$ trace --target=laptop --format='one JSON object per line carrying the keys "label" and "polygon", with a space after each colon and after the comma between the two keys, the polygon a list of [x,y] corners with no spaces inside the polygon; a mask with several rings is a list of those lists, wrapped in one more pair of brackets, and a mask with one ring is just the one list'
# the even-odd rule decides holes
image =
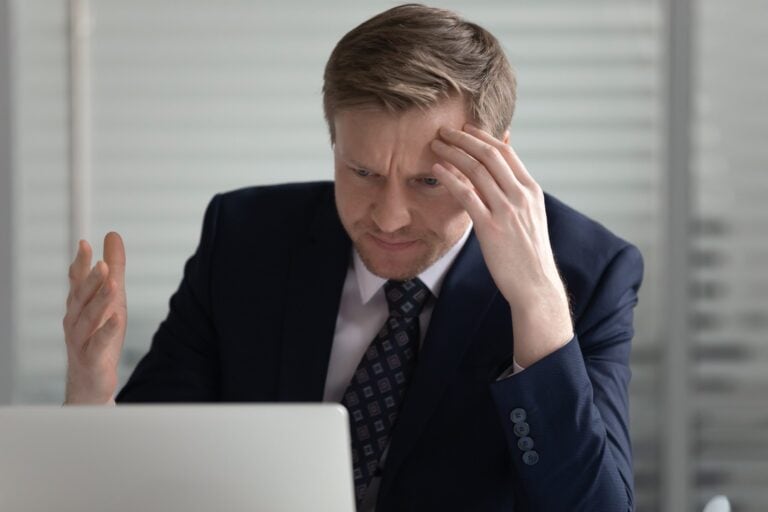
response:
{"label": "laptop", "polygon": [[219,510],[235,512],[281,512],[316,511],[355,512],[347,409],[338,404],[259,404],[255,405],[123,405],[116,407],[0,407],[0,510],[34,512],[151,512],[209,512]]}

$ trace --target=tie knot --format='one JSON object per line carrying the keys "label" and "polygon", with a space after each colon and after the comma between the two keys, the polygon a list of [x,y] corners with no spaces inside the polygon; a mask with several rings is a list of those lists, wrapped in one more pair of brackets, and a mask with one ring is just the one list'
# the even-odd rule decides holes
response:
{"label": "tie knot", "polygon": [[414,278],[406,281],[399,281],[389,280],[384,284],[386,298],[388,303],[390,314],[394,316],[409,317],[417,317],[431,294],[426,285],[419,278]]}

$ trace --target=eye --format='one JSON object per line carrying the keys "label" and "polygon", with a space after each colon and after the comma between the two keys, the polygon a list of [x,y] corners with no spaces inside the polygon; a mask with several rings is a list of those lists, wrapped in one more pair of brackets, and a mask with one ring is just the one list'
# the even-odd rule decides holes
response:
{"label": "eye", "polygon": [[352,168],[353,172],[357,175],[361,177],[367,177],[372,175],[373,174],[369,171],[364,169]]}
{"label": "eye", "polygon": [[440,185],[440,183],[438,179],[433,177],[424,177],[426,178],[422,178],[422,182],[429,187],[432,188],[436,187]]}

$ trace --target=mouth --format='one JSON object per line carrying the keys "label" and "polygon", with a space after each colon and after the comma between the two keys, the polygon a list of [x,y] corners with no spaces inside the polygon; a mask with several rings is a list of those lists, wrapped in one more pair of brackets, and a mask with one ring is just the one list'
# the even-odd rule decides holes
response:
{"label": "mouth", "polygon": [[419,240],[403,241],[386,241],[379,238],[373,235],[369,235],[379,247],[390,251],[394,251],[403,250],[411,247],[416,244]]}

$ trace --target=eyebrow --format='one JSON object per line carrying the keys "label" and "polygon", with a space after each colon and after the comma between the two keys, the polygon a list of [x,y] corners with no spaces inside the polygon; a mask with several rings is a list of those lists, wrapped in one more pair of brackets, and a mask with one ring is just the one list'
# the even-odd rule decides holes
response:
{"label": "eyebrow", "polygon": [[[362,169],[376,173],[381,175],[382,173],[375,169],[370,166],[364,165],[351,158],[341,157],[350,165],[354,166],[355,168]],[[421,172],[415,172],[412,177],[433,176],[433,173],[429,172],[425,173]]]}
{"label": "eyebrow", "polygon": [[364,165],[358,162],[353,159],[344,157],[344,160],[349,164],[357,168],[363,169],[381,174],[381,173],[374,169],[370,166]]}

